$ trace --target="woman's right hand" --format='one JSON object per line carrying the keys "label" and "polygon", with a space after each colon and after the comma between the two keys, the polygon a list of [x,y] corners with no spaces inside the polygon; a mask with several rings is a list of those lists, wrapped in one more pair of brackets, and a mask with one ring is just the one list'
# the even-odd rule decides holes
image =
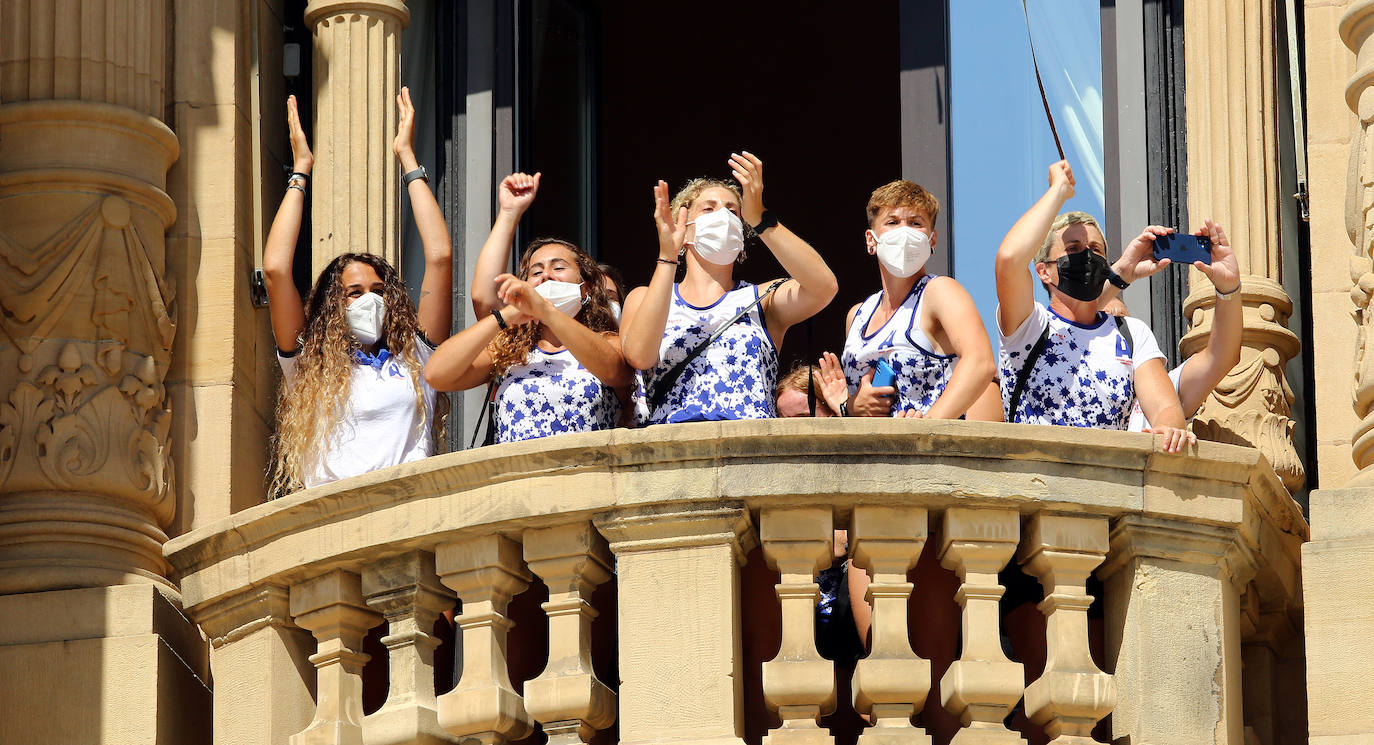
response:
{"label": "woman's right hand", "polygon": [[1049,186],[1051,190],[1057,190],[1062,199],[1066,201],[1074,195],[1076,182],[1069,164],[1065,159],[1051,165],[1048,173]]}
{"label": "woman's right hand", "polygon": [[313,167],[314,159],[301,123],[295,96],[291,95],[287,99],[289,137],[293,159],[293,171],[309,175]]}
{"label": "woman's right hand", "polygon": [[545,317],[546,312],[552,309],[552,305],[534,290],[528,282],[508,273],[504,273],[495,278],[498,298],[507,306],[501,310],[506,321],[511,325],[524,324]]}
{"label": "woman's right hand", "polygon": [[668,193],[668,184],[660,179],[654,189],[655,203],[655,223],[659,238],[659,258],[676,262],[684,244],[687,226],[687,207],[680,207],[675,218],[671,210],[671,200]]}
{"label": "woman's right hand", "polygon": [[532,176],[517,172],[505,177],[500,184],[498,190],[498,203],[501,211],[515,216],[522,215],[534,201],[538,191],[541,173],[537,172]]}

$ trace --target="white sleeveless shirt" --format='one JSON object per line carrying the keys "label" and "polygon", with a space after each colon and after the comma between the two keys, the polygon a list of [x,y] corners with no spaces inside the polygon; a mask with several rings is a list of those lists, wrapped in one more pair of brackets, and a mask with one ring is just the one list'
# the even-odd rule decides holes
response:
{"label": "white sleeveless shirt", "polygon": [[875,368],[879,359],[885,359],[896,374],[896,394],[891,411],[892,417],[910,409],[925,414],[943,392],[949,381],[957,361],[955,355],[941,355],[932,351],[933,345],[921,328],[921,301],[925,288],[934,275],[926,275],[917,282],[888,320],[870,334],[864,333],[882,298],[882,291],[872,295],[861,304],[848,330],[840,361],[852,395],[857,391],[862,377]]}

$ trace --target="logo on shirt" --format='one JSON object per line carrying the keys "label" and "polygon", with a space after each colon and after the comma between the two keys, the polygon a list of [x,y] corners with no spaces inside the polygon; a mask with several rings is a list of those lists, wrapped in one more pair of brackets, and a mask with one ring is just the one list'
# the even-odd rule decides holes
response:
{"label": "logo on shirt", "polygon": [[1115,351],[1116,359],[1120,364],[1128,366],[1133,365],[1133,359],[1131,351],[1127,345],[1124,337],[1118,333],[1116,340],[1116,349]]}

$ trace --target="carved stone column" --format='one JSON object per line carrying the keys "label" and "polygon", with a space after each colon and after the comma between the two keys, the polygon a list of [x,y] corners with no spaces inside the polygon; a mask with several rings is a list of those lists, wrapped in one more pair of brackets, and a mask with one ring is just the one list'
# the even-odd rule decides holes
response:
{"label": "carved stone column", "polygon": [[1255,563],[1230,529],[1138,516],[1119,517],[1111,530],[1109,558],[1099,571],[1106,585],[1107,657],[1117,689],[1117,704],[1112,713],[1113,741],[1186,745],[1211,745],[1243,742],[1240,591],[1254,575]]}
{"label": "carved stone column", "polygon": [[928,516],[925,507],[855,506],[850,529],[853,564],[868,571],[871,581],[866,598],[872,605],[872,646],[868,656],[858,661],[853,678],[853,699],[855,711],[870,717],[873,724],[858,739],[859,745],[930,745],[931,737],[912,724],[911,717],[923,708],[931,683],[931,662],[917,656],[911,648],[908,624],[908,604],[914,586],[906,578],[919,559],[928,535]]}
{"label": "carved stone column", "polygon": [[316,113],[313,149],[317,164],[312,175],[312,278],[338,254],[353,252],[377,253],[400,268],[399,171],[391,147],[397,124],[396,96],[400,89],[400,37],[410,18],[404,0],[309,0],[304,20],[313,30],[315,39],[313,65]]}
{"label": "carved stone column", "polygon": [[[1301,351],[1297,338],[1287,327],[1293,304],[1283,288],[1279,206],[1291,196],[1279,193],[1278,133],[1275,79],[1275,0],[1186,0],[1185,67],[1209,78],[1211,85],[1189,85],[1186,94],[1188,161],[1188,212],[1194,226],[1173,226],[1188,231],[1210,217],[1223,225],[1236,252],[1242,276],[1244,326],[1240,363],[1224,378],[1196,415],[1194,430],[1205,439],[1254,446],[1263,453],[1291,492],[1299,489],[1306,475],[1293,444],[1292,406],[1294,398],[1285,378],[1285,364]],[[1215,289],[1202,273],[1190,269],[1190,292],[1183,305],[1191,326],[1180,345],[1183,356],[1192,355],[1207,346],[1215,303]]]}
{"label": "carved stone column", "polygon": [[368,745],[439,745],[458,741],[440,728],[434,681],[434,652],[440,641],[430,633],[441,613],[454,607],[455,597],[437,578],[432,554],[416,551],[371,563],[362,570],[362,590],[368,606],[382,613],[388,625],[388,634],[381,639],[387,650],[390,682],[387,700],[380,709],[364,718],[362,722],[364,737]]}
{"label": "carved stone column", "polygon": [[779,652],[775,658],[762,664],[762,678],[764,693],[769,706],[777,711],[782,723],[764,738],[764,745],[829,745],[835,741],[828,731],[819,727],[819,718],[834,711],[837,697],[833,663],[820,656],[815,643],[815,606],[821,595],[815,575],[831,563],[833,533],[831,509],[827,508],[805,507],[801,508],[763,508],[760,519],[761,539],[769,567],[780,573],[780,581],[775,587],[781,609],[781,636]]}
{"label": "carved stone column", "polygon": [[17,0],[0,5],[0,184],[0,512],[0,593],[152,582],[174,597],[160,549],[174,513],[167,448],[169,417],[164,387],[174,330],[173,291],[165,281],[165,233],[176,213],[166,190],[166,172],[178,153],[177,138],[161,120],[166,62],[165,3],[160,0],[127,0],[119,13],[102,3],[63,3]]}
{"label": "carved stone column", "polygon": [[364,604],[359,575],[341,570],[334,571],[293,586],[290,591],[290,611],[298,625],[311,631],[317,642],[317,651],[308,659],[316,668],[316,709],[313,721],[302,731],[289,737],[289,745],[363,745],[362,669],[370,656],[361,651],[363,639],[367,631],[382,619]]}
{"label": "carved stone column", "polygon": [[1106,518],[1040,514],[1032,518],[1018,557],[1028,573],[1039,578],[1046,594],[1040,607],[1046,616],[1046,662],[1043,674],[1025,689],[1025,709],[1032,722],[1042,725],[1055,745],[1088,745],[1093,742],[1091,732],[1097,721],[1106,716],[1115,704],[1115,687],[1111,676],[1098,669],[1090,654],[1087,611],[1093,602],[1085,587],[1088,576],[1105,558],[1108,548],[1108,524]]}
{"label": "carved stone column", "polygon": [[614,561],[605,541],[588,522],[558,527],[527,530],[523,538],[526,561],[532,571],[544,581],[549,590],[549,601],[542,605],[549,619],[549,651],[547,665],[540,675],[525,684],[527,710],[540,722],[550,745],[572,745],[590,741],[596,730],[608,728],[616,719],[616,696],[594,673],[592,661],[592,620],[599,614],[589,602],[596,587],[610,578]]}
{"label": "carved stone column", "polygon": [[1374,239],[1374,2],[1352,2],[1339,23],[1340,35],[1347,46],[1356,54],[1355,73],[1348,82],[1345,95],[1346,104],[1357,114],[1358,124],[1351,145],[1345,212],[1347,232],[1355,246],[1355,252],[1350,261],[1351,299],[1354,304],[1358,331],[1355,348],[1355,377],[1353,406],[1360,419],[1353,434],[1352,457],[1360,472],[1351,482],[1349,486],[1366,486],[1374,484],[1374,354],[1371,349],[1374,344]]}
{"label": "carved stone column", "polygon": [[961,583],[955,599],[963,607],[961,656],[952,662],[941,681],[942,706],[960,717],[964,726],[951,741],[954,745],[1024,744],[1024,739],[1004,726],[1003,720],[1021,698],[1024,685],[1023,665],[1007,659],[1000,642],[999,601],[1005,590],[998,581],[998,574],[1015,552],[1018,543],[1020,516],[1014,509],[951,508],[946,511],[940,557],[941,565],[958,573]]}
{"label": "carved stone column", "polygon": [[531,578],[522,561],[520,544],[500,534],[492,534],[439,545],[436,551],[436,568],[444,584],[456,592],[462,603],[457,623],[461,631],[462,668],[458,684],[453,690],[439,697],[439,721],[446,731],[467,742],[495,745],[521,739],[533,731],[534,722],[525,708],[523,698],[510,681],[507,656],[508,633],[514,624],[506,614],[511,598],[525,590]]}
{"label": "carved stone column", "polygon": [[[617,560],[619,617],[620,741],[623,745],[647,745],[670,741],[683,744],[742,745],[743,723],[739,581],[739,567],[757,542],[746,507],[739,501],[710,500],[696,503],[630,508],[597,516],[596,526],[607,537]],[[633,629],[657,629],[656,633],[634,633]]]}

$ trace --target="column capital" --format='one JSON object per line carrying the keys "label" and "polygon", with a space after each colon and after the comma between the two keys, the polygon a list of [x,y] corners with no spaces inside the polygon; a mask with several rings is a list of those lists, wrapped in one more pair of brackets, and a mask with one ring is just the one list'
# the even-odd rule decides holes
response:
{"label": "column capital", "polygon": [[628,508],[598,515],[594,521],[597,528],[608,538],[612,552],[618,555],[634,552],[716,545],[727,545],[731,547],[738,563],[743,566],[746,555],[759,545],[748,510],[740,500],[712,500],[659,506]]}
{"label": "column capital", "polygon": [[247,590],[198,607],[190,614],[216,648],[231,643],[260,629],[268,627],[290,628],[295,626],[291,616],[289,602],[289,589],[283,585],[269,584],[251,588]]}
{"label": "column capital", "polygon": [[1242,543],[1234,529],[1135,515],[1126,515],[1117,519],[1111,528],[1109,556],[1097,573],[1106,579],[1137,558],[1147,558],[1203,567],[1215,567],[1229,577],[1236,587],[1242,587],[1252,579],[1258,567],[1258,561],[1253,551]]}
{"label": "column capital", "polygon": [[402,28],[408,26],[410,15],[404,0],[309,0],[305,10],[304,19],[307,25],[314,25],[322,19],[332,16],[349,14],[390,16],[398,22]]}

